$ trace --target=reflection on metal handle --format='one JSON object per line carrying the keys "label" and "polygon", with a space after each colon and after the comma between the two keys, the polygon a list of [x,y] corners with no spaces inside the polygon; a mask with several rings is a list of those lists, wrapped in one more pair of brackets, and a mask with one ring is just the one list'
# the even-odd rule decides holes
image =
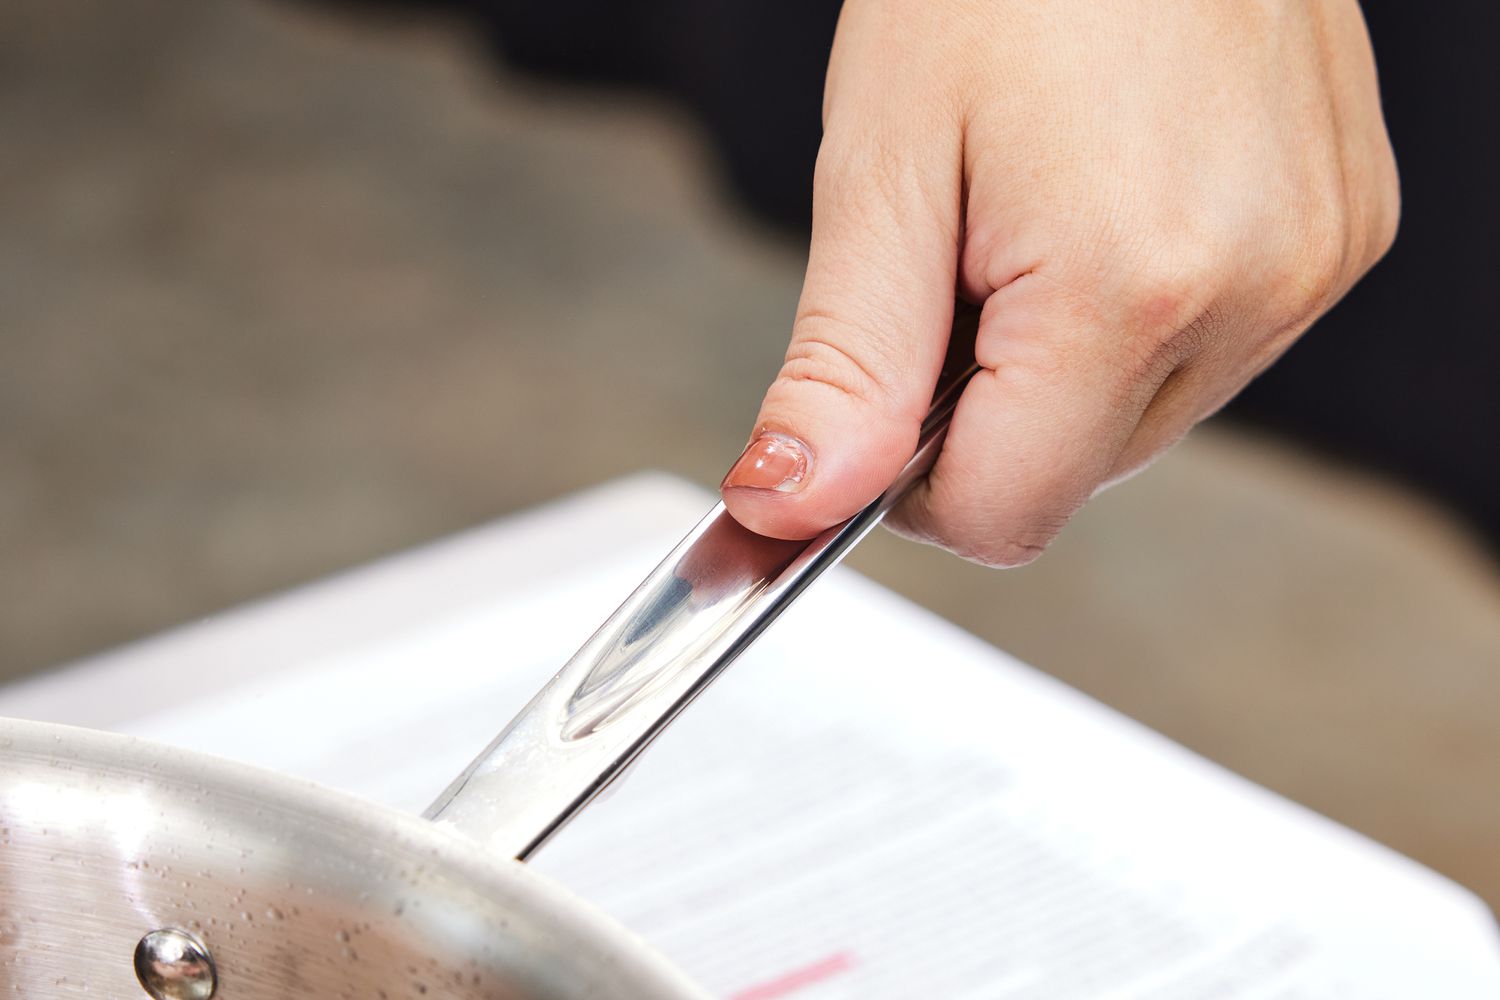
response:
{"label": "reflection on metal handle", "polygon": [[944,373],[914,454],[890,488],[852,518],[810,540],[784,541],[758,535],[740,526],[719,503],[665,559],[516,718],[425,812],[426,817],[450,824],[501,852],[525,860],[624,770],[632,759],[819,575],[844,557],[932,466],[960,393],[978,367],[971,365]]}

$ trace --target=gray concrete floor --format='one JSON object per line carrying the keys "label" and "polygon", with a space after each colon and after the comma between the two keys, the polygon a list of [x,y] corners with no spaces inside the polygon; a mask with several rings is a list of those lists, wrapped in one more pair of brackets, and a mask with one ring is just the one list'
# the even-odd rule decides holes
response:
{"label": "gray concrete floor", "polygon": [[[779,359],[799,282],[800,250],[759,230],[722,201],[701,139],[671,110],[622,95],[548,90],[506,76],[451,24],[378,22],[253,0],[124,0],[112,4],[11,0],[0,17],[0,678],[36,670],[628,472],[657,467],[712,485],[735,453]],[[1276,444],[1207,427],[1151,471],[1099,498],[1035,567],[995,574],[884,536],[853,560],[875,578],[1215,759],[1441,869],[1500,904],[1500,574],[1455,524],[1409,495]]]}

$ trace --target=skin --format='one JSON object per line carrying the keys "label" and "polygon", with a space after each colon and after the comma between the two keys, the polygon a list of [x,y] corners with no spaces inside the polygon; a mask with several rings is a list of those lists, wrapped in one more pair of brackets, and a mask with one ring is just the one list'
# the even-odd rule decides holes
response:
{"label": "skin", "polygon": [[936,467],[887,522],[900,532],[988,565],[1015,566],[1035,558],[1088,497],[1146,465],[1270,364],[1386,252],[1395,235],[1400,204],[1395,165],[1383,122],[1371,49],[1358,5],[1349,0],[847,0],[828,70],[809,263],[785,364],[767,393],[756,426],[803,442],[808,463],[801,482],[779,490],[725,484],[727,508],[752,530],[783,538],[807,537],[853,514],[889,484],[912,452],[948,341],[955,297],[983,307],[975,355],[984,369],[965,390]]}

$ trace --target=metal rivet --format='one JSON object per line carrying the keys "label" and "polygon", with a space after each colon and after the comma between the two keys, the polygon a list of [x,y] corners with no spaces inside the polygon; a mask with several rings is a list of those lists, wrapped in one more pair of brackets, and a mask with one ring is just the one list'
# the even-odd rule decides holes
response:
{"label": "metal rivet", "polygon": [[208,949],[197,937],[186,931],[173,928],[165,928],[149,932],[139,941],[134,954],[134,968],[139,981],[147,993],[156,1000],[209,1000],[215,992],[217,984],[216,968]]}

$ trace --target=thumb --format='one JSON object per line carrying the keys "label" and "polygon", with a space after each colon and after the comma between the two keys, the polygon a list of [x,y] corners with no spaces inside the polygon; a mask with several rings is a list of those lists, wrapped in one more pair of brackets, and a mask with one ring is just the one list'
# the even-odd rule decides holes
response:
{"label": "thumb", "polygon": [[828,138],[820,151],[814,186],[813,229],[807,274],[784,364],[762,403],[749,446],[731,468],[721,487],[728,511],[754,532],[781,538],[807,538],[853,515],[889,485],[912,455],[944,356],[952,319],[961,193],[957,147],[927,138],[905,150],[952,148],[955,160],[909,160],[878,147],[849,154]]}

